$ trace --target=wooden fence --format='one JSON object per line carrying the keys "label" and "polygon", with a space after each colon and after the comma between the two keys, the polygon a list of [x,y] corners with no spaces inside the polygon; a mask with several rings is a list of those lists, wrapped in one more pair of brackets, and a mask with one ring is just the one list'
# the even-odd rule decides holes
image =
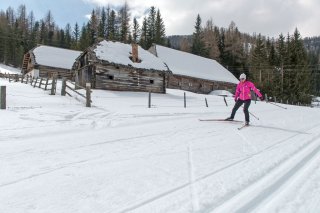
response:
{"label": "wooden fence", "polygon": [[[82,97],[86,100],[86,107],[91,107],[92,100],[91,99],[91,92],[92,94],[91,88],[91,84],[89,83],[87,83],[85,88],[77,84],[76,83],[69,80],[66,79],[68,78],[62,78],[62,82],[61,95],[64,96],[67,94],[68,95],[71,97],[72,97],[71,92],[69,91],[71,91]],[[86,91],[85,95],[78,91],[76,90],[78,89],[83,89]],[[71,84],[72,86],[68,85]]]}
{"label": "wooden fence", "polygon": [[[41,88],[45,90],[50,90],[50,95],[54,95],[56,94],[57,84],[57,78],[58,77],[54,76],[51,78],[38,78],[40,77],[35,78],[28,75],[13,74],[5,73],[6,74],[0,73],[0,78],[4,78],[9,80],[9,82],[19,82],[27,84],[29,84],[35,88]],[[62,84],[61,95],[64,96],[67,94],[71,97],[73,96],[67,90],[67,89],[72,91],[82,97],[85,98],[86,102],[86,107],[91,107],[91,102],[92,104],[91,97],[91,85],[87,84],[86,88],[80,86],[69,80],[67,82],[66,78],[62,78]],[[86,91],[86,95],[82,94],[75,89],[80,89],[78,88],[87,90]],[[74,88],[73,88],[67,84],[75,85],[74,86]]]}

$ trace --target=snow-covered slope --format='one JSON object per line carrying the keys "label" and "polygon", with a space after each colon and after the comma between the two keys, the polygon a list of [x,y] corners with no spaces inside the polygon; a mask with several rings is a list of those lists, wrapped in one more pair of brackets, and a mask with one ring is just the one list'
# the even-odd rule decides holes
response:
{"label": "snow-covered slope", "polygon": [[[0,212],[21,213],[29,212],[46,213],[114,213],[125,212],[148,213],[235,212],[320,212],[320,109],[286,105],[287,110],[262,102],[252,103],[249,111],[259,118],[258,120],[251,116],[252,126],[239,130],[240,123],[216,122],[212,121],[200,122],[199,118],[226,118],[232,109],[233,101],[232,97],[227,97],[228,107],[220,96],[187,93],[187,108],[183,108],[183,91],[167,89],[167,94],[152,94],[152,108],[147,108],[148,94],[144,93],[104,91],[93,90],[93,108],[85,108],[81,99],[77,100],[72,97],[50,96],[49,92],[23,84],[0,79],[0,85],[7,85],[7,110],[0,110]],[[237,120],[244,121],[243,111],[239,110],[236,116]],[[209,107],[205,107],[205,98],[207,98]]]}
{"label": "snow-covered slope", "polygon": [[20,74],[21,72],[22,71],[16,68],[12,67],[2,64],[0,64],[0,73],[4,73],[15,74]]}

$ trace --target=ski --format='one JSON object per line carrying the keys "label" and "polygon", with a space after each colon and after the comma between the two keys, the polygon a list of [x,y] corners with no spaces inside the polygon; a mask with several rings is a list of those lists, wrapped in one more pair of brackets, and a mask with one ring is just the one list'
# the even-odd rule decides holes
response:
{"label": "ski", "polygon": [[242,126],[237,129],[240,130],[244,128],[249,126],[249,124],[243,124]]}
{"label": "ski", "polygon": [[229,122],[237,122],[235,123],[244,122],[242,121],[236,120],[232,120],[218,119],[199,119],[199,121],[214,121]]}

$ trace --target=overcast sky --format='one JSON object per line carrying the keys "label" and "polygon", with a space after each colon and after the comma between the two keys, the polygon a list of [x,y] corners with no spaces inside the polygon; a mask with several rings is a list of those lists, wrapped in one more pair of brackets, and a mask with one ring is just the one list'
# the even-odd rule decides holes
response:
{"label": "overcast sky", "polygon": [[[294,29],[297,27],[302,37],[313,36],[320,36],[320,0],[127,0],[131,10],[132,18],[135,16],[139,18],[143,17],[151,6],[155,6],[160,11],[165,23],[167,35],[184,35],[193,33],[197,14],[201,15],[203,25],[211,17],[215,26],[227,28],[232,21],[234,21],[239,30],[250,34],[257,33],[267,36],[274,37],[278,37],[280,33],[286,34],[288,33],[293,34]],[[22,4],[26,5],[28,13],[32,10],[38,20],[44,17],[49,9],[52,13],[55,21],[62,29],[68,22],[73,26],[77,21],[80,26],[88,20],[86,17],[91,13],[92,9],[98,6],[106,6],[117,7],[124,4],[124,0],[13,0],[1,0],[0,5],[0,10],[5,10],[10,6],[16,9]]]}

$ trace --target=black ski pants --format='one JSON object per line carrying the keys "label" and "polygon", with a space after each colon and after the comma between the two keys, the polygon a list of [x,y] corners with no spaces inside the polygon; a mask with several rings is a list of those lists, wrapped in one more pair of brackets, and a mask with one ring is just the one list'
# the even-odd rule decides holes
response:
{"label": "black ski pants", "polygon": [[251,102],[250,98],[249,100],[237,100],[234,106],[230,117],[233,119],[237,111],[242,104],[244,104],[244,111],[243,109],[245,116],[245,121],[248,122],[250,121],[249,117],[249,113],[248,109],[251,103]]}

